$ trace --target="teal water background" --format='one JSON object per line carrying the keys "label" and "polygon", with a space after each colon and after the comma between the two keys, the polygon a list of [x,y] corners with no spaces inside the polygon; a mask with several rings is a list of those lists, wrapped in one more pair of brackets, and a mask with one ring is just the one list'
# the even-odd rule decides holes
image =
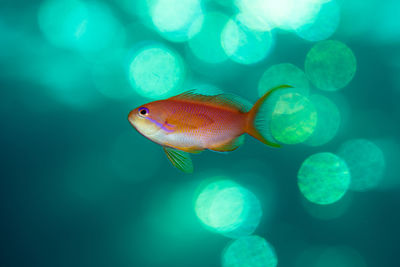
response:
{"label": "teal water background", "polygon": [[[258,29],[249,33],[250,46],[239,50],[234,45],[237,39],[220,41],[215,29],[222,25],[239,10],[236,1],[201,0],[201,13],[218,12],[218,16],[211,16],[200,33],[193,18],[194,26],[169,34],[175,23],[163,28],[162,14],[180,9],[179,0],[157,10],[157,20],[149,18],[149,7],[158,1],[44,1],[19,1],[3,0],[0,4],[0,99],[1,133],[0,226],[0,266],[183,266],[247,266],[244,261],[238,265],[229,265],[222,259],[227,247],[234,238],[210,230],[198,217],[195,206],[197,196],[204,183],[217,177],[231,180],[253,193],[260,203],[262,216],[253,233],[265,239],[274,249],[279,267],[380,266],[398,266],[400,211],[400,64],[400,3],[394,0],[383,1],[367,0],[338,1],[340,21],[332,34],[321,39],[337,40],[351,49],[357,61],[354,77],[340,90],[320,90],[311,82],[311,93],[323,95],[334,103],[340,114],[340,124],[332,140],[321,145],[293,144],[278,149],[269,147],[250,137],[238,150],[226,155],[207,151],[192,157],[195,168],[194,174],[184,174],[172,167],[160,147],[146,139],[134,130],[127,120],[129,111],[144,103],[207,84],[238,95],[254,103],[260,96],[259,82],[266,70],[275,64],[290,63],[304,71],[307,54],[317,42],[305,40],[288,28],[297,26],[286,24],[270,32],[257,20]],[[344,194],[328,191],[330,205],[315,204],[320,196],[305,193],[313,190],[314,180],[305,180],[306,188],[298,185],[299,170],[306,158],[319,152],[330,152],[342,157],[350,167],[353,182],[345,187]],[[133,69],[132,62],[142,48],[154,46],[170,52],[158,62],[146,57]],[[359,142],[352,146],[343,144],[354,139],[368,140],[377,146],[371,147]],[[275,19],[281,19],[301,12],[292,11]],[[316,180],[321,178],[327,171],[315,174]],[[328,17],[326,26],[336,19]],[[176,14],[182,15],[189,11],[183,9]],[[344,61],[339,70],[348,68]]]}

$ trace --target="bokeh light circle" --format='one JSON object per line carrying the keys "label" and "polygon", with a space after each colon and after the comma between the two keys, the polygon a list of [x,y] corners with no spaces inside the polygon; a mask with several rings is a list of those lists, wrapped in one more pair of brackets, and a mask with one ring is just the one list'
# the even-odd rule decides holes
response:
{"label": "bokeh light circle", "polygon": [[224,179],[218,179],[202,188],[195,201],[195,211],[197,216],[206,227],[212,231],[222,234],[229,237],[238,237],[251,234],[259,224],[262,212],[259,201],[251,192],[230,180]]}
{"label": "bokeh light circle", "polygon": [[348,192],[339,200],[331,204],[327,205],[321,205],[313,203],[303,198],[302,200],[302,204],[307,212],[313,217],[317,219],[326,221],[336,219],[341,217],[349,211],[351,207],[352,201],[352,195]]}
{"label": "bokeh light circle", "polygon": [[296,144],[301,143],[308,139],[312,134],[317,124],[317,112],[312,102],[306,97],[289,88],[290,89],[282,89],[272,93],[268,99],[264,103],[260,109],[259,113],[256,117],[256,121],[259,117],[268,122],[267,125],[262,131],[263,136],[268,140],[276,143],[277,142],[285,144]]}
{"label": "bokeh light circle", "polygon": [[148,45],[139,50],[135,55],[130,65],[129,71],[129,75],[132,86],[135,88],[136,92],[144,97],[151,98],[157,98],[169,96],[175,94],[184,80],[186,71],[181,57],[176,53],[162,45]]}
{"label": "bokeh light circle", "polygon": [[302,26],[296,30],[296,34],[302,38],[309,41],[315,42],[324,40],[329,38],[336,30],[339,24],[340,20],[340,9],[339,5],[336,0],[332,0],[323,4],[315,20]]}
{"label": "bokeh light circle", "polygon": [[367,266],[364,259],[357,251],[350,247],[346,246],[323,247],[321,246],[312,246],[306,248],[300,255],[297,259],[294,266],[297,267],[304,267],[306,266],[319,267],[366,267]]}
{"label": "bokeh light circle", "polygon": [[387,0],[384,5],[378,5],[372,1],[348,1],[341,3],[341,5],[343,12],[343,22],[342,24],[347,26],[341,29],[341,36],[345,38],[356,38],[360,40],[364,43],[368,43],[372,45],[387,45],[397,43],[400,41],[400,22],[397,15],[400,13],[400,6],[397,0]]}
{"label": "bokeh light circle", "polygon": [[78,0],[56,0],[48,0],[41,5],[38,14],[38,20],[40,28],[48,40],[54,45],[71,49],[75,49],[84,52],[97,52],[105,48],[110,45],[118,32],[121,26],[110,10],[106,5],[92,2],[82,2]]}
{"label": "bokeh light circle", "polygon": [[191,52],[199,59],[205,62],[214,64],[224,62],[228,57],[222,48],[221,39],[221,35],[224,28],[226,24],[229,20],[229,17],[222,13],[216,12],[211,12],[197,18],[192,24],[189,30],[189,35],[191,38],[188,42],[189,47]]}
{"label": "bokeh light circle", "polygon": [[298,185],[301,192],[306,199],[314,203],[323,205],[335,203],[343,197],[349,188],[351,178],[349,170],[344,160],[337,156],[331,153],[323,152],[325,153],[319,153],[309,156],[302,164],[298,173]]}
{"label": "bokeh light circle", "polygon": [[320,8],[320,4],[319,1],[313,0],[266,0],[266,8],[272,21],[277,27],[290,30],[295,30],[305,24],[313,21],[318,13]]}
{"label": "bokeh light circle", "polygon": [[269,90],[277,86],[284,85],[289,85],[293,87],[293,90],[296,90],[300,93],[307,96],[309,94],[310,86],[309,82],[305,74],[301,69],[294,65],[290,63],[280,63],[282,64],[277,64],[270,67],[264,72],[259,82],[258,87],[258,92],[260,97],[265,94]]}
{"label": "bokeh light circle", "polygon": [[241,11],[243,12],[238,13],[236,17],[239,20],[249,29],[260,32],[269,31],[273,31],[274,27],[271,22],[269,22],[266,18],[258,17],[253,16],[251,12]]}
{"label": "bokeh light circle", "polygon": [[154,1],[144,0],[134,0],[136,1],[128,0],[114,0],[115,4],[122,10],[126,12],[128,14],[132,16],[135,16],[141,19],[141,20],[144,24],[149,25],[151,24],[151,19],[149,15],[149,11],[151,3],[155,2]]}
{"label": "bokeh light circle", "polygon": [[268,16],[266,12],[264,12],[262,8],[263,6],[262,0],[237,0],[235,3],[238,8],[240,12],[239,14],[241,19],[245,25],[251,29],[258,31],[268,31],[272,30],[275,26],[273,25],[271,20]]}
{"label": "bokeh light circle", "polygon": [[354,139],[346,142],[339,147],[338,155],[345,160],[351,174],[352,180],[349,188],[356,191],[366,191],[374,188],[378,186],[382,180],[385,168],[385,160],[384,155],[381,149],[371,141],[364,139]]}
{"label": "bokeh light circle", "polygon": [[317,121],[317,114],[314,105],[305,97],[297,93],[291,93],[287,94],[282,94],[276,105],[271,120],[271,132],[275,139],[284,144],[295,144],[303,142],[309,138],[314,131]]}
{"label": "bokeh light circle", "polygon": [[341,42],[333,40],[329,40],[320,42],[313,46],[306,56],[305,65],[305,72],[310,81],[319,89],[327,91],[336,91],[346,86],[354,77],[356,70],[356,59],[351,49]]}
{"label": "bokeh light circle", "polygon": [[222,267],[241,267],[245,266],[254,267],[273,267],[277,266],[278,262],[277,256],[273,247],[264,238],[255,235],[251,236],[243,237],[239,239],[234,241],[226,247],[222,256]]}
{"label": "bokeh light circle", "polygon": [[93,82],[99,92],[105,96],[112,99],[119,100],[124,100],[129,99],[134,92],[131,87],[128,80],[126,79],[125,66],[125,53],[121,52],[114,53],[110,53],[105,57],[97,61],[93,64],[92,73]]}
{"label": "bokeh light circle", "polygon": [[312,135],[306,140],[305,144],[312,146],[319,146],[324,144],[330,141],[336,134],[340,126],[341,118],[339,110],[335,104],[330,100],[326,97],[321,95],[311,95],[309,98],[314,105],[316,109],[318,118],[316,127]]}
{"label": "bokeh light circle", "polygon": [[262,29],[267,29],[271,25],[287,30],[295,30],[305,24],[314,21],[320,9],[321,1],[313,0],[239,0],[235,2],[241,13],[246,14],[249,24],[259,30]]}
{"label": "bokeh light circle", "polygon": [[324,250],[317,258],[314,267],[335,267],[339,266],[344,267],[367,267],[365,261],[359,253],[352,248],[342,246],[344,247],[330,247]]}
{"label": "bokeh light circle", "polygon": [[88,11],[86,5],[78,0],[67,1],[63,1],[48,0],[41,5],[38,14],[38,19],[40,28],[45,35],[45,36],[53,45],[68,47],[75,47],[86,30]]}
{"label": "bokeh light circle", "polygon": [[181,42],[182,41],[186,41],[196,33],[192,31],[190,36],[189,34],[189,29],[196,19],[202,16],[202,8],[199,0],[156,0],[150,8],[150,12],[153,24],[163,37],[171,41]]}
{"label": "bokeh light circle", "polygon": [[384,156],[385,164],[385,170],[383,178],[380,182],[378,189],[381,190],[391,190],[396,189],[400,187],[400,181],[399,177],[400,169],[400,164],[398,164],[400,156],[400,143],[397,135],[392,137],[388,137],[376,140],[373,142],[381,149]]}
{"label": "bokeh light circle", "polygon": [[46,92],[58,102],[66,105],[74,109],[91,109],[102,103],[103,98],[93,84],[91,79],[90,64],[80,56],[72,54],[63,54],[53,58],[39,61],[36,65],[41,67],[34,70],[35,78],[40,84],[46,88]]}
{"label": "bokeh light circle", "polygon": [[222,46],[225,52],[229,57],[233,61],[243,64],[253,64],[258,62],[264,59],[270,51],[273,44],[273,38],[270,31],[265,32],[253,31],[243,24],[237,15],[236,18],[228,21],[224,28],[222,32],[221,38]]}

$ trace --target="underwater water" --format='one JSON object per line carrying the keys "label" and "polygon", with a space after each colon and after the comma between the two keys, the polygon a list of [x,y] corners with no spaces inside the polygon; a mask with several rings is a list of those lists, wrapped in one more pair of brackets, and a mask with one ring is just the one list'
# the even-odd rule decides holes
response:
{"label": "underwater water", "polygon": [[[0,266],[17,266],[210,267],[216,266],[229,267],[352,267],[399,266],[400,208],[400,2],[393,0],[23,0],[3,0],[0,4],[0,111],[1,120],[0,237]],[[192,89],[233,93],[252,103],[270,89],[283,84],[292,85],[271,96],[262,111],[269,125],[262,132],[270,142],[282,144],[280,148],[269,147],[249,136],[240,148],[227,154],[206,151],[192,156],[194,168],[193,174],[183,173],[172,166],[161,147],[140,135],[126,119],[130,111],[144,103],[167,98]]]}

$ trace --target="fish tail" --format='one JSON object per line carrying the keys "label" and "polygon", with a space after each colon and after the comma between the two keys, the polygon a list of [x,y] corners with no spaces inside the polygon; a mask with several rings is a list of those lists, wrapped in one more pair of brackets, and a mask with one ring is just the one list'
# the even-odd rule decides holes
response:
{"label": "fish tail", "polygon": [[245,127],[245,132],[250,135],[269,146],[276,147],[280,147],[280,145],[274,142],[268,140],[275,140],[269,132],[269,123],[270,121],[268,117],[270,112],[264,112],[266,105],[269,105],[265,101],[270,97],[272,93],[280,89],[287,88],[292,88],[292,86],[286,85],[280,85],[269,90],[256,102],[252,108],[247,114],[246,122]]}

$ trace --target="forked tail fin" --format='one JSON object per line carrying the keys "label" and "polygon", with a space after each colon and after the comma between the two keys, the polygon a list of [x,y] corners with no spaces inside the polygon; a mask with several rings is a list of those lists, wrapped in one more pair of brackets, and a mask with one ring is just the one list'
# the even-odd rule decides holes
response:
{"label": "forked tail fin", "polygon": [[259,113],[260,109],[271,94],[276,91],[280,89],[287,88],[293,88],[289,85],[281,85],[271,89],[267,92],[256,102],[252,108],[247,114],[245,132],[267,145],[275,147],[280,147],[280,145],[267,139],[273,139],[273,137],[268,138],[266,133],[269,132],[269,113],[267,112]]}

